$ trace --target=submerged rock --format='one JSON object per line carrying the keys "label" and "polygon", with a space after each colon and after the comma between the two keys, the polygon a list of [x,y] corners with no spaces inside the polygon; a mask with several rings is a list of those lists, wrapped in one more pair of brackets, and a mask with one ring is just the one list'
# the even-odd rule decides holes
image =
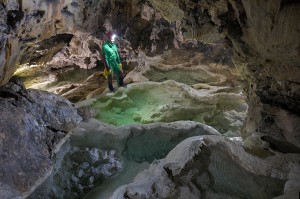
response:
{"label": "submerged rock", "polygon": [[181,120],[191,120],[207,124],[215,128],[222,133],[226,133],[231,136],[234,135],[239,135],[239,131],[242,126],[244,120],[247,112],[247,106],[242,95],[231,93],[217,93],[219,87],[209,90],[203,90],[199,91],[183,84],[178,83],[174,81],[166,81],[161,83],[150,82],[146,82],[128,85],[126,88],[121,88],[115,93],[99,97],[96,102],[92,103],[92,107],[96,109],[96,118],[102,121],[116,125],[138,123],[171,122]]}
{"label": "submerged rock", "polygon": [[[120,127],[116,127],[91,119],[72,131],[75,133],[71,135],[69,142],[65,142],[60,151],[56,154],[55,159],[56,164],[51,175],[29,198],[82,198],[86,195],[107,195],[118,187],[131,181],[141,167],[144,167],[156,159],[164,158],[175,146],[183,140],[189,137],[199,135],[220,135],[216,130],[206,125],[194,122],[183,121],[166,124],[162,123],[143,125],[131,125]],[[109,181],[111,186],[104,188]]]}
{"label": "submerged rock", "polygon": [[86,194],[87,192],[100,185],[108,178],[122,170],[122,164],[115,150],[100,149],[93,147],[78,147],[74,146],[65,155],[58,171],[53,177],[53,181],[56,185],[54,189],[55,190],[51,190],[50,194],[52,198],[62,199],[67,198],[79,198]]}

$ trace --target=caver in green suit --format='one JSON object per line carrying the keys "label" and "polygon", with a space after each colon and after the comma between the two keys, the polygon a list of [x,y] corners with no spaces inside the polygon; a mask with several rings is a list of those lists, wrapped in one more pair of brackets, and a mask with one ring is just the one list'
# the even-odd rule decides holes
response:
{"label": "caver in green suit", "polygon": [[102,51],[104,56],[104,58],[106,65],[105,67],[104,76],[106,76],[108,80],[108,86],[111,91],[115,91],[114,90],[112,83],[112,75],[115,74],[117,80],[118,86],[123,86],[123,76],[122,65],[120,60],[120,56],[119,56],[117,47],[115,43],[114,44],[114,39],[113,34],[109,32],[107,35],[109,39],[110,40],[106,41],[102,47]]}

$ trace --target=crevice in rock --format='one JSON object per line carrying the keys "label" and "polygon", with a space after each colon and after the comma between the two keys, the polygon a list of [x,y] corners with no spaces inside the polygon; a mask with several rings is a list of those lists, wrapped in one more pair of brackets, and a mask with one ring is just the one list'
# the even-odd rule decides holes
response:
{"label": "crevice in rock", "polygon": [[132,198],[128,195],[128,191],[126,191],[123,196],[125,199],[130,199]]}
{"label": "crevice in rock", "polygon": [[55,128],[50,126],[46,126],[46,128],[47,128],[53,132],[61,132],[65,134],[69,133],[66,131],[55,129]]}
{"label": "crevice in rock", "polygon": [[172,179],[170,180],[174,181],[174,177],[172,171],[173,170],[169,168],[169,165],[165,165],[163,168],[167,175],[168,175],[169,179]]}
{"label": "crevice in rock", "polygon": [[17,23],[22,20],[24,16],[24,12],[20,10],[9,10],[7,13],[7,25],[13,29],[17,28],[16,27],[16,23]]}
{"label": "crevice in rock", "polygon": [[49,159],[53,160],[53,149],[55,146],[68,132],[63,130],[59,130],[54,128],[50,126],[46,126],[46,129],[47,127],[48,131],[46,131],[46,134],[44,143],[46,144],[49,155]]}
{"label": "crevice in rock", "polygon": [[45,13],[45,11],[43,10],[37,10],[36,12],[31,15],[35,17],[43,18],[43,17]]}
{"label": "crevice in rock", "polygon": [[286,154],[287,153],[300,153],[300,148],[291,143],[288,142],[283,140],[279,140],[274,138],[270,136],[265,136],[267,135],[263,136],[262,135],[261,139],[270,143],[270,148],[276,151],[278,151]]}
{"label": "crevice in rock", "polygon": [[284,7],[291,6],[296,5],[294,4],[299,4],[300,3],[299,0],[282,0],[280,4],[280,10],[284,8]]}
{"label": "crevice in rock", "polygon": [[[285,89],[282,93],[278,90],[280,89],[284,90],[277,84],[276,84],[274,80],[273,82],[271,77],[268,77],[264,79],[264,81],[257,82],[257,90],[255,91],[257,95],[263,103],[269,104],[271,105],[280,107],[289,111],[297,115],[300,115],[300,107],[298,106],[299,102],[299,95],[293,92],[289,92],[289,90],[292,90],[291,82],[290,82],[285,85]],[[293,83],[294,88],[298,88],[296,87],[300,84],[297,83]]]}
{"label": "crevice in rock", "polygon": [[20,100],[19,99],[19,96],[7,91],[0,91],[0,98],[11,98],[15,100],[16,101]]}

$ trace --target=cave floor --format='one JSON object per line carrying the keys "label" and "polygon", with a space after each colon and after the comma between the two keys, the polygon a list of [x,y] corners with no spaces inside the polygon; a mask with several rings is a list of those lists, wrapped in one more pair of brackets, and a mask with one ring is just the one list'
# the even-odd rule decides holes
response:
{"label": "cave floor", "polygon": [[[248,107],[243,94],[243,83],[232,66],[221,63],[216,63],[205,60],[202,54],[174,50],[154,59],[145,57],[144,66],[134,60],[124,69],[126,74],[125,81],[127,85],[116,89],[115,93],[110,93],[106,87],[106,81],[102,74],[101,66],[88,70],[71,67],[66,69],[46,70],[41,67],[25,67],[14,74],[23,80],[27,88],[47,90],[66,97],[78,107],[90,106],[96,111],[95,119],[108,125],[124,128],[128,125],[136,124],[169,123],[179,121],[186,121],[199,122],[210,126],[226,137],[240,137],[240,131],[246,116]],[[124,158],[124,154],[118,154],[119,157],[111,157],[107,159],[113,165],[120,160],[123,166],[110,168],[115,171],[105,177],[100,176],[91,178],[86,177],[86,172],[93,172],[93,168],[97,170],[97,163],[90,162],[88,167],[85,162],[86,154],[81,158],[72,160],[75,148],[60,152],[65,159],[57,161],[67,165],[56,165],[56,171],[31,197],[41,196],[41,192],[47,192],[45,187],[52,187],[51,194],[56,194],[64,188],[67,197],[77,197],[69,190],[75,190],[79,197],[90,198],[106,197],[116,188],[131,181],[138,171],[146,168],[155,159],[163,158],[180,140],[176,140],[167,151],[164,146],[153,155],[154,159],[150,161],[141,160],[135,161],[128,157]],[[79,150],[90,151],[88,157],[92,156],[95,145],[91,144],[91,140],[74,145],[71,138],[71,147],[79,147]],[[164,135],[148,137],[143,141],[138,141],[138,146],[142,143],[147,144],[150,139],[153,144],[162,142]],[[53,179],[66,180],[66,185],[53,184]],[[106,182],[100,186],[93,182],[99,182],[100,178]],[[91,133],[98,130],[93,128],[84,133]],[[150,150],[145,148],[146,152],[141,151],[142,157]],[[106,135],[101,135],[98,141],[103,139]],[[102,166],[101,172],[107,172]],[[184,138],[181,134],[180,141]],[[76,172],[75,176],[70,174]],[[118,172],[119,168],[123,172]],[[68,182],[68,178],[73,179]],[[81,147],[89,147],[84,149]]]}

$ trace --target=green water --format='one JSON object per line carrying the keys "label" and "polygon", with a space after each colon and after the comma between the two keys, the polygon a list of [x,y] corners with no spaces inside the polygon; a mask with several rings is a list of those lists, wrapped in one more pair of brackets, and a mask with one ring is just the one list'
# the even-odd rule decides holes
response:
{"label": "green water", "polygon": [[184,120],[195,121],[207,124],[215,128],[222,133],[227,133],[231,135],[239,135],[239,132],[245,118],[247,110],[247,105],[243,99],[238,95],[222,94],[210,97],[206,96],[200,97],[196,97],[192,95],[187,91],[182,89],[180,86],[164,84],[161,85],[157,84],[150,84],[141,88],[137,85],[128,89],[122,89],[113,94],[107,95],[99,98],[92,106],[96,111],[96,118],[106,123],[112,124],[117,126],[131,124],[143,124],[159,122],[170,122]]}

